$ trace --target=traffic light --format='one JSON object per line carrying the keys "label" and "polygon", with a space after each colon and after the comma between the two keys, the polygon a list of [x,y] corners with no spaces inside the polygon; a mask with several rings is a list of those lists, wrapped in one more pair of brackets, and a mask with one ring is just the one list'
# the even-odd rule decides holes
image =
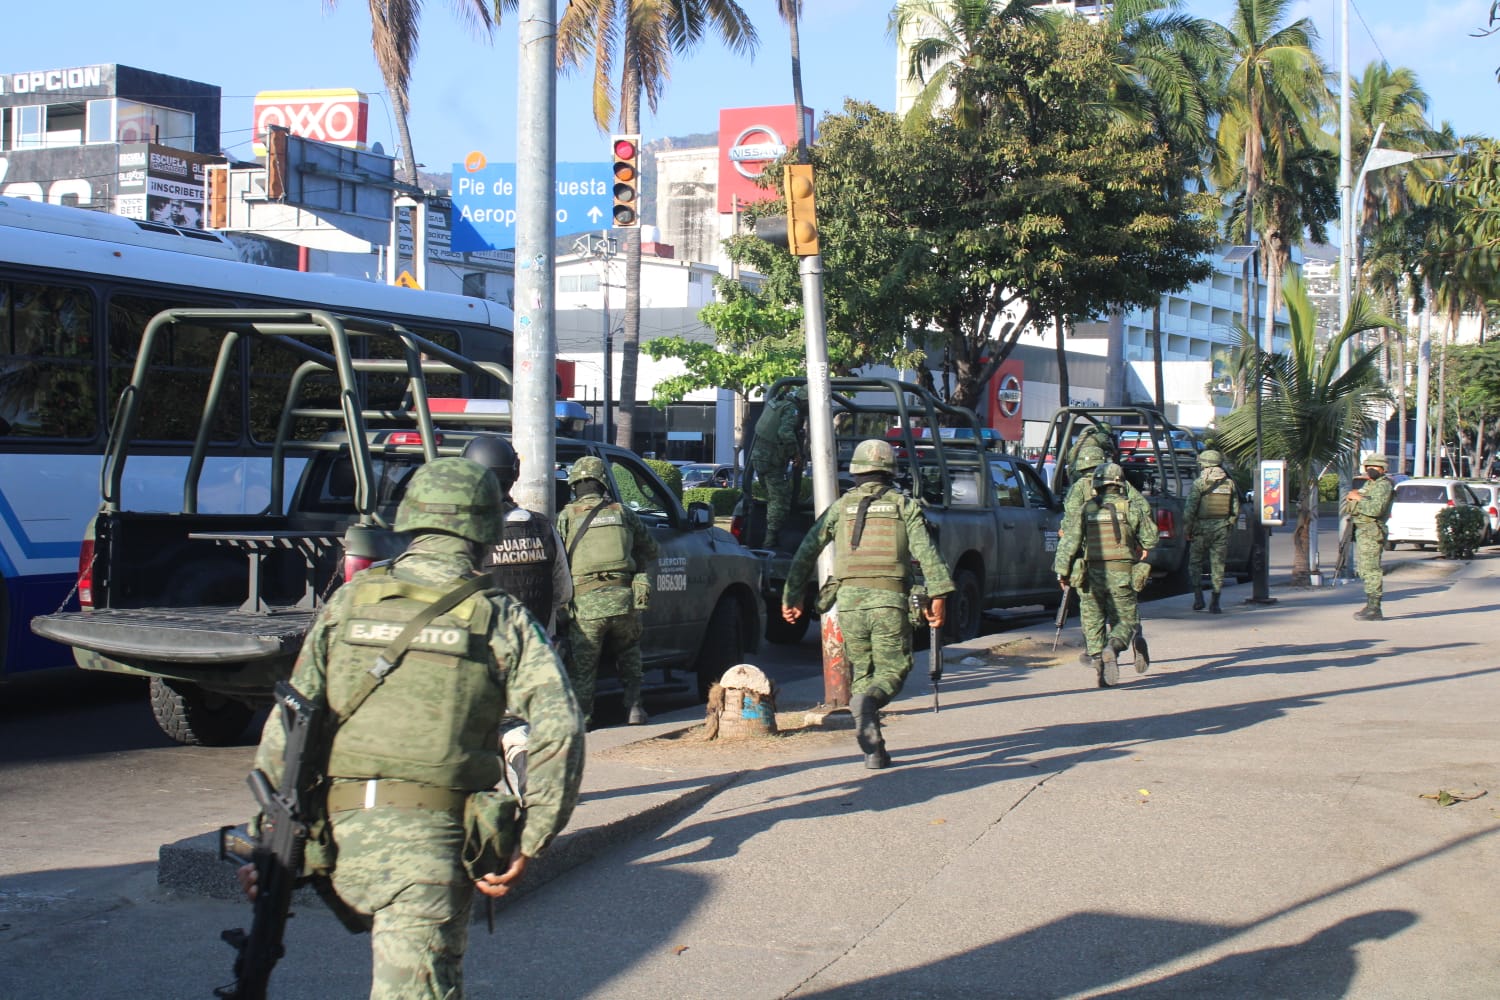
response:
{"label": "traffic light", "polygon": [[813,178],[813,167],[809,164],[791,164],[785,166],[783,175],[785,196],[787,208],[787,235],[790,252],[797,256],[814,256],[820,253],[818,239]]}
{"label": "traffic light", "polygon": [[615,135],[612,140],[613,172],[613,223],[614,227],[629,228],[639,227],[640,222],[640,178],[639,165],[640,135]]}

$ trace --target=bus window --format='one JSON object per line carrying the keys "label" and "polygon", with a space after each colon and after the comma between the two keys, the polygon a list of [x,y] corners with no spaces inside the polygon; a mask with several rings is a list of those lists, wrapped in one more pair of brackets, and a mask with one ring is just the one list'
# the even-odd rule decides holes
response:
{"label": "bus window", "polygon": [[[250,397],[249,402],[250,436],[254,442],[268,444],[275,441],[292,373],[302,362],[303,358],[279,344],[282,338],[252,337],[249,344]],[[330,373],[312,375],[304,382],[298,406],[338,409],[338,380]],[[299,417],[289,434],[292,440],[314,440],[324,432],[341,425],[336,422],[329,423]],[[307,338],[308,345],[327,351],[327,338]]]}
{"label": "bus window", "polygon": [[101,429],[95,359],[93,298],[86,289],[0,281],[0,436],[88,440],[96,439]]}
{"label": "bus window", "polygon": [[[408,387],[405,375],[369,375],[367,384],[371,406],[397,408],[402,407]],[[428,396],[465,398],[470,394],[461,376],[456,374],[433,374],[426,379]],[[452,330],[424,328],[410,325],[411,332],[456,353],[463,353],[458,335]],[[361,349],[371,357],[400,360],[404,357],[401,348],[395,342],[361,338]]]}
{"label": "bus window", "polygon": [[[178,322],[162,332],[153,344],[149,380],[154,398],[176,400],[180,405],[142,408],[136,440],[187,442],[195,438],[222,337],[220,332]],[[111,398],[115,398],[130,380],[145,328],[152,317],[166,309],[183,307],[181,300],[168,300],[129,295],[115,295],[109,301],[109,382]],[[240,441],[240,376],[238,359],[232,361],[212,425],[212,440],[218,442]]]}

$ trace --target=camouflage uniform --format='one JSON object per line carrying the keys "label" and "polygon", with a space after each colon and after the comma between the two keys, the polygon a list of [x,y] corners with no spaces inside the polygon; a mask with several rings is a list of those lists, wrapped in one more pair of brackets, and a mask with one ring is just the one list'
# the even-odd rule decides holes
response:
{"label": "camouflage uniform", "polygon": [[[559,513],[558,526],[572,565],[574,594],[569,631],[571,658],[569,669],[576,695],[586,719],[591,718],[597,682],[598,661],[606,651],[614,653],[627,710],[636,721],[645,721],[640,698],[643,671],[639,643],[642,631],[638,612],[649,605],[651,587],[649,566],[658,556],[657,544],[635,513],[604,494],[581,495]],[[590,478],[605,485],[603,461],[588,455],[574,463],[568,479],[573,485]],[[599,510],[582,535],[592,543],[608,542],[611,553],[602,559],[596,546],[580,542],[580,528],[593,510]]]}
{"label": "camouflage uniform", "polygon": [[[947,568],[934,545],[920,505],[885,482],[866,482],[845,493],[819,517],[796,551],[784,588],[783,606],[799,607],[820,553],[831,542],[837,542],[835,578],[839,581],[837,602],[840,628],[851,673],[851,706],[857,718],[869,717],[860,742],[868,758],[886,756],[879,737],[878,709],[891,701],[900,691],[913,666],[910,611],[911,563],[919,563],[929,597],[944,597],[955,590]],[[894,471],[894,456],[886,441],[868,441],[859,446],[850,465],[851,472]],[[866,466],[861,460],[873,444],[885,457],[881,466]],[[866,507],[859,547],[854,544],[860,506]],[[857,704],[867,698],[873,705],[863,714]]]}
{"label": "camouflage uniform", "polygon": [[1383,576],[1381,561],[1387,534],[1387,523],[1393,499],[1394,484],[1386,473],[1388,465],[1383,455],[1370,455],[1365,460],[1365,469],[1371,480],[1361,490],[1352,491],[1345,505],[1355,529],[1355,567],[1364,584],[1367,605],[1355,616],[1365,620],[1382,620]]}
{"label": "camouflage uniform", "polygon": [[1211,612],[1218,613],[1230,535],[1239,512],[1238,488],[1221,466],[1221,456],[1216,450],[1201,453],[1198,460],[1204,471],[1193,484],[1186,502],[1184,532],[1190,543],[1188,570],[1195,594],[1194,610],[1204,609],[1201,581],[1205,558],[1209,564],[1212,595]]}
{"label": "camouflage uniform", "polygon": [[1087,451],[1096,451],[1100,453],[1101,462],[1115,451],[1115,443],[1109,432],[1101,427],[1090,425],[1080,432],[1067,454],[1066,466],[1070,482],[1076,482],[1081,475],[1093,466],[1080,466],[1079,461]]}
{"label": "camouflage uniform", "polygon": [[[337,855],[331,885],[346,904],[372,918],[372,1000],[459,999],[474,885],[462,865],[461,803],[449,810],[384,804],[386,789],[428,789],[430,794],[488,790],[500,777],[493,733],[507,711],[530,721],[532,762],[519,848],[529,857],[537,856],[565,826],[576,803],[584,759],[583,722],[563,671],[539,626],[521,604],[504,595],[479,593],[432,621],[440,638],[420,637],[383,683],[332,733],[327,770],[333,787],[353,785],[378,803],[368,808],[342,808],[329,816]],[[291,681],[305,696],[340,716],[380,647],[425,605],[405,594],[442,593],[476,571],[477,545],[498,537],[498,525],[484,538],[438,533],[432,525],[464,517],[452,511],[402,518],[434,493],[423,485],[453,488],[488,472],[465,459],[449,458],[427,464],[414,477],[396,527],[419,532],[391,566],[360,572],[321,609],[302,648]],[[265,725],[255,764],[279,785],[286,734],[274,712]],[[493,506],[490,513],[468,519],[499,521]]]}
{"label": "camouflage uniform", "polygon": [[799,399],[795,391],[767,404],[755,426],[750,461],[757,477],[763,484],[767,495],[766,526],[762,544],[769,547],[777,547],[778,534],[792,503],[791,484],[787,466],[801,455]]}
{"label": "camouflage uniform", "polygon": [[1117,681],[1117,655],[1133,641],[1139,625],[1136,590],[1133,584],[1133,573],[1159,539],[1149,503],[1138,493],[1127,493],[1121,467],[1109,463],[1095,475],[1100,487],[1086,479],[1075,485],[1075,491],[1087,483],[1092,493],[1064,513],[1054,567],[1056,575],[1079,589],[1080,613],[1088,656],[1096,669],[1100,687],[1112,686]]}

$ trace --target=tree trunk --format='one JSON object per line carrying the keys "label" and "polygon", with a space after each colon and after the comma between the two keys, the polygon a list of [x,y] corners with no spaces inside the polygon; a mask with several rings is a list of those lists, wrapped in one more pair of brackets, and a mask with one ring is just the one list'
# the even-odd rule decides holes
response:
{"label": "tree trunk", "polygon": [[1165,415],[1164,380],[1164,368],[1161,338],[1161,312],[1160,299],[1152,309],[1152,339],[1154,374],[1154,396],[1157,409]]}
{"label": "tree trunk", "polygon": [[1055,338],[1058,372],[1059,400],[1059,407],[1068,407],[1070,399],[1070,388],[1065,343],[1065,323],[1063,317],[1060,315],[1055,318]]}
{"label": "tree trunk", "polygon": [[[636,407],[640,336],[641,231],[639,224],[624,230],[625,265],[624,269],[625,307],[621,345],[620,382],[616,424],[616,445],[634,451],[634,415]],[[641,92],[640,80],[630,68],[634,64],[633,54],[625,53],[625,85],[622,89],[628,96],[620,113],[627,134],[639,134],[639,104]],[[639,154],[644,161],[644,149]]]}
{"label": "tree trunk", "polygon": [[398,91],[387,79],[387,86],[392,98],[401,152],[400,168],[397,177],[409,184],[415,185],[417,181],[417,169],[409,127],[408,97],[404,92]]}
{"label": "tree trunk", "polygon": [[1318,495],[1318,483],[1311,466],[1303,470],[1303,485],[1297,506],[1297,520],[1293,535],[1294,551],[1291,582],[1294,587],[1307,587],[1311,584],[1310,535],[1315,523],[1314,516]]}
{"label": "tree trunk", "polygon": [[803,164],[810,162],[808,154],[805,122],[803,88],[800,59],[800,40],[799,21],[801,4],[799,0],[787,18],[791,64],[791,70],[794,106],[796,117],[797,140],[796,161]]}
{"label": "tree trunk", "polygon": [[[1397,333],[1396,339],[1397,347],[1397,373],[1396,382],[1398,390],[1397,397],[1398,429],[1398,458],[1396,471],[1400,474],[1407,474],[1407,428],[1406,424],[1407,412],[1406,402],[1407,382],[1407,333],[1404,327]],[[1394,314],[1396,309],[1389,310]]]}

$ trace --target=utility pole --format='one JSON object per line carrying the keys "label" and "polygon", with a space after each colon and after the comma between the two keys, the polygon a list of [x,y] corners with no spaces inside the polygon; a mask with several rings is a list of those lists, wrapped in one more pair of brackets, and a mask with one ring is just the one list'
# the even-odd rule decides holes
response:
{"label": "utility pole", "polygon": [[556,149],[556,0],[519,0],[519,35],[517,169],[516,290],[511,441],[521,459],[521,477],[515,485],[515,498],[521,507],[555,515],[556,394],[555,264],[554,241]]}

